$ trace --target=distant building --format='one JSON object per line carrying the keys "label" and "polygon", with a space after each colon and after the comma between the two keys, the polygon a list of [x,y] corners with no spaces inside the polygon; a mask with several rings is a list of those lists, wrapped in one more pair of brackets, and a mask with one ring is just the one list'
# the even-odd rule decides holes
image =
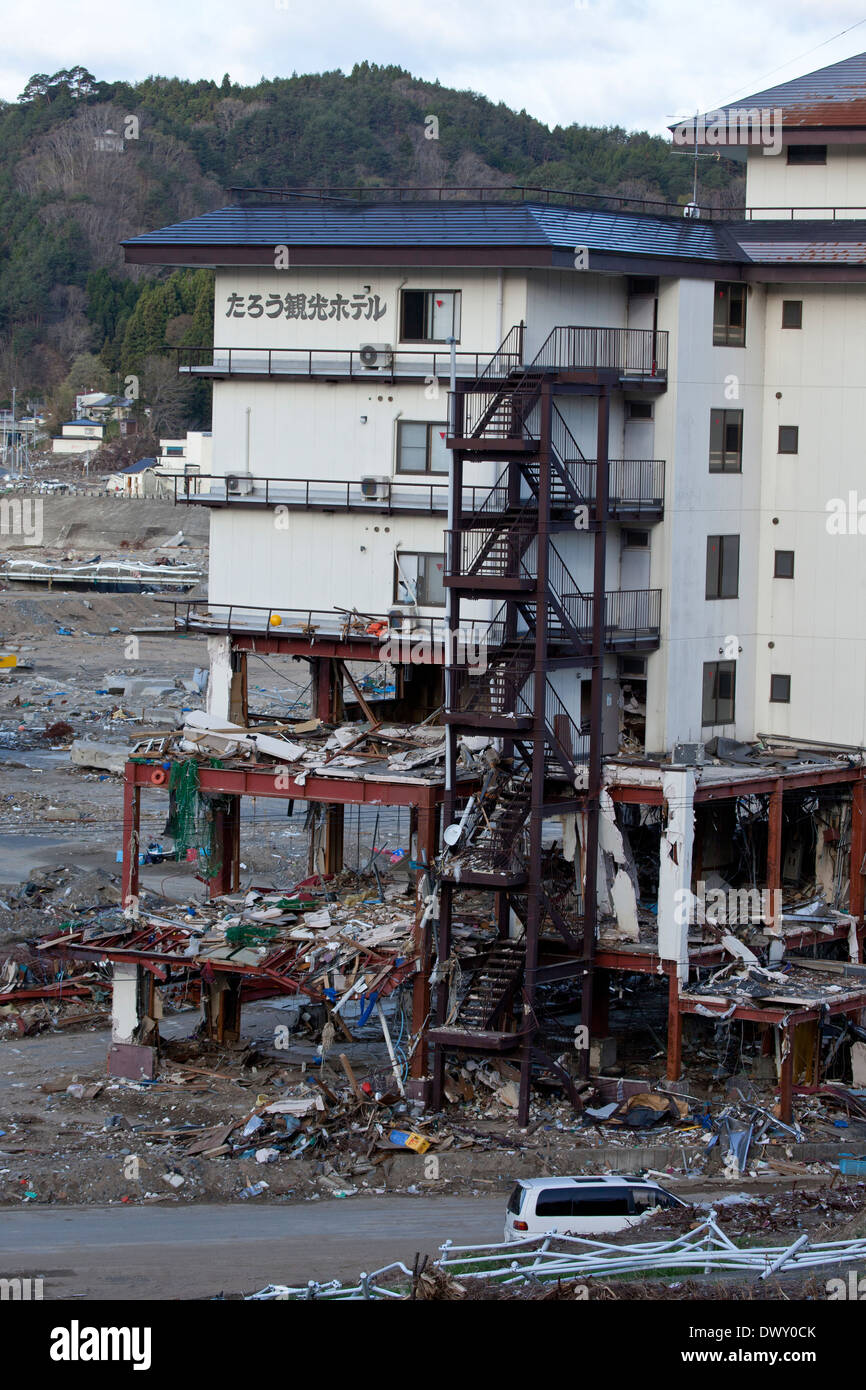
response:
{"label": "distant building", "polygon": [[159,477],[155,470],[158,462],[155,457],[142,459],[109,476],[105,485],[105,490],[110,493],[120,494],[132,498],[146,498],[158,496],[162,490]]}
{"label": "distant building", "polygon": [[64,422],[61,428],[61,436],[52,439],[52,452],[56,454],[70,454],[74,455],[94,452],[103,442],[105,428],[103,422],[83,417]]}
{"label": "distant building", "polygon": [[187,496],[196,495],[200,492],[203,479],[207,490],[212,470],[212,437],[210,432],[189,431],[184,439],[160,439],[160,455],[157,461],[162,490],[172,500],[176,494]]}
{"label": "distant building", "polygon": [[110,420],[127,421],[132,413],[133,401],[125,395],[117,395],[100,392],[80,393],[75,397],[76,418],[80,419],[85,418],[106,421]]}

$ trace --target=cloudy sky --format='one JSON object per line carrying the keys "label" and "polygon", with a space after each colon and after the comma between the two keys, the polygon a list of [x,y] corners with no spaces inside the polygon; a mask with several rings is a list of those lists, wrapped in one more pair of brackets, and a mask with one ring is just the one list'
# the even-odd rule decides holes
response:
{"label": "cloudy sky", "polygon": [[339,69],[348,72],[358,60],[400,65],[420,77],[479,92],[551,124],[616,124],[661,132],[676,117],[703,110],[866,50],[866,0],[708,0],[693,6],[682,0],[317,0],[139,0],[123,6],[115,0],[40,0],[38,6],[0,0],[4,44],[0,59],[0,97],[14,101],[30,75],[83,64],[98,78],[135,80],[153,73],[220,80],[227,70],[235,81]]}

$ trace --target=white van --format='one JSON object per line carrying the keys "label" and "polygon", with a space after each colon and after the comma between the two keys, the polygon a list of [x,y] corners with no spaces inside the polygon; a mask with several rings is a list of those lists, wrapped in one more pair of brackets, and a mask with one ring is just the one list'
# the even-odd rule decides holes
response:
{"label": "white van", "polygon": [[511,1242],[554,1233],[558,1235],[589,1236],[612,1234],[635,1225],[643,1213],[658,1207],[681,1207],[687,1204],[652,1180],[635,1177],[598,1175],[581,1177],[553,1177],[519,1180],[509,1199],[506,1210],[505,1240]]}

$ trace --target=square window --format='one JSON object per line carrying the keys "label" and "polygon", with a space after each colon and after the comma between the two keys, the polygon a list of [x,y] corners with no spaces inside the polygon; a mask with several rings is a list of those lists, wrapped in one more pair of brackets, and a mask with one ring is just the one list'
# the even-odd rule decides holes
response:
{"label": "square window", "polygon": [[743,410],[715,410],[711,410],[709,468],[710,473],[738,473],[742,471]]}
{"label": "square window", "polygon": [[623,547],[632,548],[649,548],[650,540],[649,532],[644,530],[624,528],[622,532],[622,543]]}
{"label": "square window", "polygon": [[778,433],[778,453],[783,454],[798,454],[798,435],[799,431],[797,426],[779,426]]}
{"label": "square window", "polygon": [[713,345],[744,347],[745,343],[747,286],[739,283],[716,282],[714,298]]}
{"label": "square window", "polygon": [[790,703],[790,697],[791,677],[787,674],[772,674],[771,678],[770,701],[776,703]]}
{"label": "square window", "polygon": [[655,296],[658,292],[658,277],[628,276],[627,291],[629,297],[646,296]]}
{"label": "square window", "polygon": [[793,144],[787,146],[787,165],[825,165],[827,161],[827,146],[823,144]]}
{"label": "square window", "polygon": [[445,422],[418,422],[397,420],[397,439],[396,472],[414,474],[447,474],[449,467],[449,451],[446,446],[447,426]]}
{"label": "square window", "polygon": [[775,550],[774,577],[788,579],[793,579],[794,575],[794,552],[786,550]]}
{"label": "square window", "polygon": [[802,300],[784,300],[782,303],[782,329],[802,329],[802,312],[803,304]]}
{"label": "square window", "polygon": [[736,661],[716,661],[703,664],[702,726],[734,722]]}
{"label": "square window", "polygon": [[653,420],[653,406],[651,402],[628,401],[627,404],[627,414],[629,419],[636,419]]}
{"label": "square window", "polygon": [[446,600],[444,581],[444,555],[437,553],[401,552],[395,554],[395,602],[402,604],[413,604],[423,607],[444,607]]}
{"label": "square window", "polygon": [[736,598],[738,593],[739,545],[739,535],[717,535],[707,537],[705,598],[709,600],[714,599]]}
{"label": "square window", "polygon": [[403,289],[401,297],[400,332],[402,342],[443,342],[452,337],[460,341],[461,292],[452,290],[413,290]]}

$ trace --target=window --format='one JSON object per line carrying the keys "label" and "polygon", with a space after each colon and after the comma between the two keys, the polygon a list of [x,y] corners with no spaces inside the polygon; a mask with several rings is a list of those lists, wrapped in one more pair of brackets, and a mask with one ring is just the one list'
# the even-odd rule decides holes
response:
{"label": "window", "polygon": [[779,426],[778,433],[778,453],[783,454],[798,454],[798,426]]}
{"label": "window", "polygon": [[706,563],[706,599],[715,599],[736,598],[738,595],[739,535],[726,535],[724,536],[709,536],[707,540]]}
{"label": "window", "polygon": [[713,333],[713,345],[745,347],[746,306],[746,286],[738,283],[716,282],[715,287]]}
{"label": "window", "polygon": [[437,553],[417,553],[401,551],[395,554],[395,601],[402,604],[414,604],[419,606],[444,607],[446,599],[444,583],[444,555]]}
{"label": "window", "polygon": [[786,579],[793,579],[794,575],[794,552],[786,550],[775,550],[774,577]]}
{"label": "window", "polygon": [[732,660],[703,663],[702,726],[734,722],[735,698],[735,679],[736,663]]}
{"label": "window", "polygon": [[602,1217],[625,1216],[633,1214],[632,1195],[630,1191],[616,1193],[606,1188],[597,1188],[593,1189],[585,1189],[574,1202],[573,1215],[577,1217]]}
{"label": "window", "polygon": [[742,410],[711,410],[709,468],[710,473],[738,473],[742,471],[742,454],[743,414]]}
{"label": "window", "polygon": [[511,1214],[517,1216],[520,1212],[524,1197],[527,1190],[518,1183],[512,1192],[507,1205],[507,1211]]}
{"label": "window", "polygon": [[538,1193],[535,1212],[537,1217],[551,1217],[570,1216],[574,1213],[575,1198],[571,1188],[563,1188],[559,1189],[549,1189]]}
{"label": "window", "polygon": [[627,293],[629,297],[640,296],[655,296],[658,292],[658,277],[629,276],[627,283]]}
{"label": "window", "polygon": [[827,146],[818,144],[808,145],[793,144],[787,146],[787,165],[825,165],[827,161]]}
{"label": "window", "polygon": [[621,656],[618,660],[619,672],[621,676],[642,677],[646,677],[647,671],[647,662],[645,658],[638,658]]}
{"label": "window", "polygon": [[791,679],[790,675],[784,674],[771,675],[770,697],[770,701],[776,703],[790,703],[790,695]]}
{"label": "window", "polygon": [[627,404],[627,419],[634,419],[653,420],[653,406],[651,402],[628,401]]}
{"label": "window", "polygon": [[449,337],[460,338],[460,291],[438,290],[403,290],[401,304],[401,339],[406,342],[419,341],[445,342]]}
{"label": "window", "polygon": [[662,1199],[663,1194],[653,1189],[635,1187],[632,1193],[636,1213],[666,1205]]}
{"label": "window", "polygon": [[447,473],[449,468],[449,452],[445,443],[447,428],[446,423],[413,422],[397,420],[397,449],[396,472],[401,473]]}
{"label": "window", "polygon": [[622,546],[630,548],[644,548],[649,547],[650,541],[649,531],[624,528],[622,532]]}
{"label": "window", "polygon": [[802,312],[803,304],[802,300],[784,300],[782,303],[782,329],[802,329]]}

